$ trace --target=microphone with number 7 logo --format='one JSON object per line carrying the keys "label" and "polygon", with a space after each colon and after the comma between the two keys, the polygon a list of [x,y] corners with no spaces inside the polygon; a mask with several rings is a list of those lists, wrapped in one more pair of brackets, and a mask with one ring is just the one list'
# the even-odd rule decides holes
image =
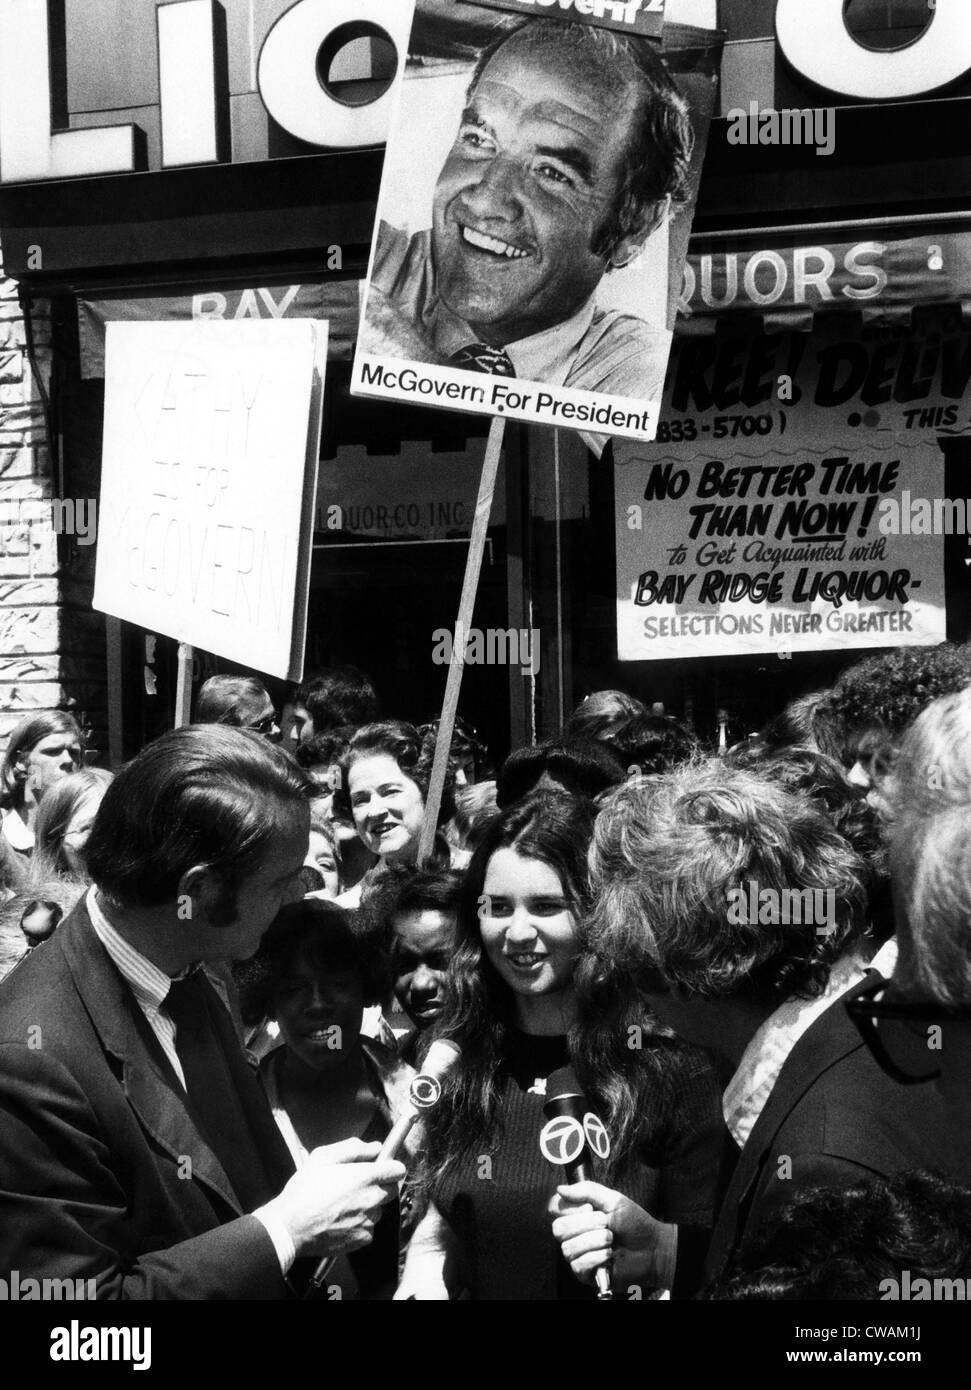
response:
{"label": "microphone with number 7 logo", "polygon": [[[592,1157],[607,1159],[610,1152],[609,1137],[601,1119],[593,1111],[581,1090],[573,1069],[566,1067],[556,1071],[547,1081],[547,1099],[543,1108],[547,1121],[540,1134],[540,1147],[544,1157],[554,1166],[563,1168],[566,1183],[571,1184],[592,1180]],[[596,1271],[597,1298],[601,1301],[612,1300],[609,1269],[602,1267]]]}

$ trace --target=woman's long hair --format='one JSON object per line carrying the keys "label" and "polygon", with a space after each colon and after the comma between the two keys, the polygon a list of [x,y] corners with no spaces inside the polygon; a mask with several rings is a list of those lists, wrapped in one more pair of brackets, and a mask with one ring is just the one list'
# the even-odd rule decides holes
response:
{"label": "woman's long hair", "polygon": [[514,996],[484,954],[480,928],[480,904],[489,861],[498,850],[512,847],[521,857],[543,862],[556,872],[576,920],[578,953],[575,980],[579,1016],[569,1038],[571,1060],[587,1097],[597,1106],[612,1136],[612,1153],[607,1175],[622,1174],[642,1139],[645,1125],[660,1119],[660,1091],[643,1113],[647,1090],[655,1091],[662,1075],[664,1056],[674,1045],[669,1036],[650,1016],[631,979],[584,951],[584,920],[590,907],[586,858],[596,812],[590,801],[555,792],[535,792],[501,813],[490,823],[467,868],[457,921],[456,944],[447,979],[445,1011],[433,1035],[453,1041],[462,1050],[461,1064],[444,1079],[441,1101],[427,1114],[427,1146],[418,1185],[427,1193],[463,1155],[497,1150],[501,1137],[500,1102],[503,1086],[502,1069],[514,1020]]}
{"label": "woman's long hair", "polygon": [[100,792],[99,801],[113,778],[111,771],[95,767],[87,767],[64,778],[47,791],[38,810],[35,828],[34,861],[42,875],[63,875],[69,878],[79,877],[67,857],[64,848],[65,836],[74,814],[95,794]]}

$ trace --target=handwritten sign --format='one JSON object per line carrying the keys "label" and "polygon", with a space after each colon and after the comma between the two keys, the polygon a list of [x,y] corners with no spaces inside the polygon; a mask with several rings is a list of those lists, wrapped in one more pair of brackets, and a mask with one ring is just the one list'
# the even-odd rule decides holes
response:
{"label": "handwritten sign", "polygon": [[111,323],[107,327],[104,449],[94,608],[272,675],[296,680],[301,678],[328,324],[296,320],[271,322]]}

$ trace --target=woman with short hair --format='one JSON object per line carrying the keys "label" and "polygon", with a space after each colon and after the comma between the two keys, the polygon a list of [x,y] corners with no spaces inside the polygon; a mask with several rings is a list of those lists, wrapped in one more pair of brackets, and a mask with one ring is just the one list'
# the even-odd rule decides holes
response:
{"label": "woman with short hair", "polygon": [[[428,731],[422,736],[414,726],[402,721],[387,721],[363,726],[353,736],[342,759],[340,785],[334,797],[334,811],[352,818],[360,840],[379,860],[354,889],[341,896],[341,906],[356,909],[392,865],[416,866],[435,749],[435,733]],[[438,828],[454,815],[454,770],[450,762],[437,819]],[[430,863],[448,867],[452,857],[445,838],[437,832]]]}

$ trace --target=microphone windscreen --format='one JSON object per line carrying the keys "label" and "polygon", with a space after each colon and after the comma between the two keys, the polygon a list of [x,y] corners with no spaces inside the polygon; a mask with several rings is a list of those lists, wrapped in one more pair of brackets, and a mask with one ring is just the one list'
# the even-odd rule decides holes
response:
{"label": "microphone windscreen", "polygon": [[583,1098],[583,1093],[572,1066],[567,1066],[559,1069],[549,1076],[546,1086],[546,1096],[548,1101],[571,1097]]}
{"label": "microphone windscreen", "polygon": [[457,1045],[449,1040],[439,1039],[432,1043],[420,1068],[420,1074],[440,1079],[461,1059],[461,1052]]}

